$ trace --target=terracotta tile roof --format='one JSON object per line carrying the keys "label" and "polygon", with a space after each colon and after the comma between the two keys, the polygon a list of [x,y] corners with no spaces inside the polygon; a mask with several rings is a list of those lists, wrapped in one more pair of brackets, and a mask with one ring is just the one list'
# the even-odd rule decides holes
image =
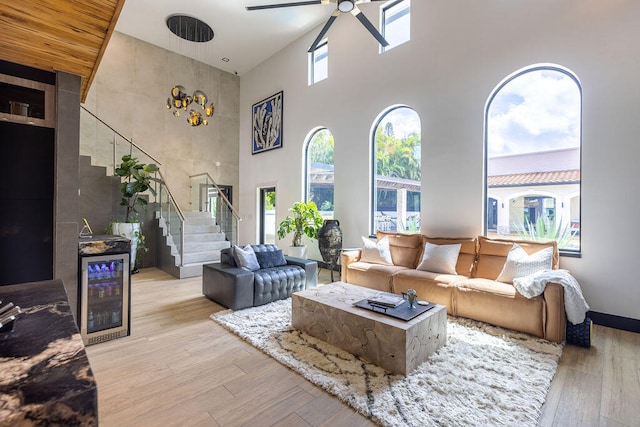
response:
{"label": "terracotta tile roof", "polygon": [[516,186],[539,185],[562,184],[571,184],[580,183],[580,169],[566,170],[543,172],[536,172],[516,174],[497,175],[488,177],[488,187],[505,187]]}

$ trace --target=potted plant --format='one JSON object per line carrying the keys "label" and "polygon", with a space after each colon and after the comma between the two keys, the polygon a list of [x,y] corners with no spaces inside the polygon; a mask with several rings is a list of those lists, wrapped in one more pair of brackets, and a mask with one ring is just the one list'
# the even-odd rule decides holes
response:
{"label": "potted plant", "polygon": [[314,202],[310,201],[308,202],[296,202],[289,210],[294,216],[287,216],[284,220],[280,222],[277,234],[279,239],[285,238],[287,234],[293,233],[293,237],[292,246],[290,246],[289,255],[301,258],[306,258],[306,246],[302,243],[302,238],[305,234],[308,238],[317,239],[318,235],[318,231],[322,225],[323,220]]}
{"label": "potted plant", "polygon": [[156,191],[152,184],[154,182],[162,184],[163,180],[152,175],[159,170],[158,166],[154,164],[141,164],[137,158],[130,155],[126,155],[122,157],[122,162],[119,166],[115,168],[115,175],[121,177],[120,190],[122,197],[120,205],[126,207],[125,222],[123,223],[114,222],[112,225],[112,233],[123,236],[131,239],[131,270],[134,271],[138,244],[144,245],[144,237],[141,230],[141,224],[138,218],[138,207],[146,208],[148,202],[146,198],[140,197],[141,194],[148,191],[155,197]]}

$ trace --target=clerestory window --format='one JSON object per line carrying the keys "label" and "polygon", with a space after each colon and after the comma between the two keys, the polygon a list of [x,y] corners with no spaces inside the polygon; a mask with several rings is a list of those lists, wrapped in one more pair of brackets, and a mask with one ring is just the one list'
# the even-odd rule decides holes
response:
{"label": "clerestory window", "polygon": [[328,76],[328,42],[325,38],[317,47],[316,49],[309,53],[309,73],[308,84],[311,85],[315,84],[327,78]]}
{"label": "clerestory window", "polygon": [[381,6],[382,28],[382,34],[389,44],[386,48],[381,46],[381,52],[389,50],[410,40],[410,0],[393,0]]}

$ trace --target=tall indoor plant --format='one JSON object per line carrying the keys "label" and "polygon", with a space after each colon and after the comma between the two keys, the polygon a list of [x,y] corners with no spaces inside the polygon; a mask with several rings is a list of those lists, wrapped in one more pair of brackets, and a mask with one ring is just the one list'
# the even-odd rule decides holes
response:
{"label": "tall indoor plant", "polygon": [[144,242],[144,237],[141,230],[141,224],[138,218],[138,208],[146,208],[148,202],[146,198],[139,196],[148,191],[155,197],[156,191],[152,184],[154,183],[164,183],[161,179],[153,176],[159,169],[156,164],[146,164],[140,163],[138,159],[130,155],[124,155],[121,164],[115,168],[115,175],[121,177],[120,190],[122,197],[120,205],[126,207],[125,219],[124,223],[113,222],[112,227],[112,233],[123,236],[131,239],[131,269],[134,270],[137,250],[139,243]]}
{"label": "tall indoor plant", "polygon": [[307,202],[297,202],[288,210],[294,215],[288,216],[280,222],[277,234],[279,239],[285,238],[289,233],[293,233],[292,245],[290,248],[289,255],[306,258],[306,247],[301,240],[304,235],[312,239],[317,239],[318,235],[318,231],[322,225],[323,220],[314,202],[311,201]]}

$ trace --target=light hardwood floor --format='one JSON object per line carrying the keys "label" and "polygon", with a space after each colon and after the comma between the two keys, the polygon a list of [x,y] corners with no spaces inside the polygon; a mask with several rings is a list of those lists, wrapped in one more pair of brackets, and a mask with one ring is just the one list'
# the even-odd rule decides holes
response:
{"label": "light hardwood floor", "polygon": [[[338,426],[356,427],[373,425],[370,421],[322,390],[254,348],[209,319],[210,314],[225,309],[201,295],[201,277],[179,280],[157,269],[145,269],[132,277],[132,315],[131,336],[86,347],[98,385],[99,405],[99,422],[102,427],[117,426]],[[547,398],[539,424],[545,426],[640,426],[640,335],[594,325],[594,344],[589,350],[567,345]],[[322,269],[320,276],[321,283],[329,282],[329,272]]]}

